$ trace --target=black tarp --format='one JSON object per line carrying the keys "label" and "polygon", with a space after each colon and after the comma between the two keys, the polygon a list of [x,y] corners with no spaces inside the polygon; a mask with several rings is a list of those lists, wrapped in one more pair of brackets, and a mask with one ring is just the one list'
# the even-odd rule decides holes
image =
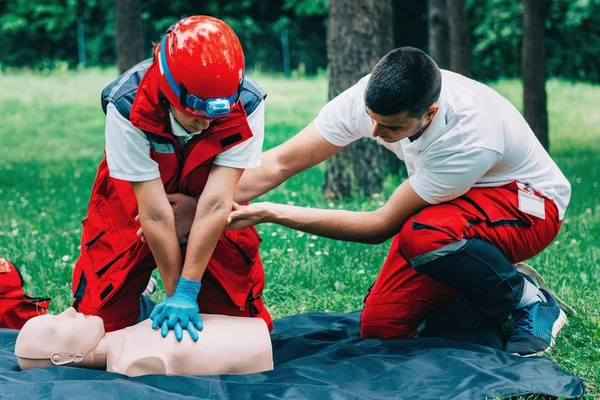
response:
{"label": "black tarp", "polygon": [[[584,389],[581,380],[563,371],[549,359],[538,357],[523,358],[468,341],[438,337],[418,338],[406,341],[359,340],[358,335],[359,314],[310,313],[275,320],[275,329],[272,335],[275,364],[275,370],[264,373],[240,376],[182,377],[155,375],[132,378],[113,373],[75,368],[57,367],[20,371],[13,353],[17,331],[0,329],[0,398],[5,399],[139,399],[180,399],[203,398],[228,399],[276,399],[280,398],[301,399],[458,399],[499,398],[522,394],[538,393],[571,398],[582,396]],[[485,342],[494,343],[482,333],[478,337]]]}

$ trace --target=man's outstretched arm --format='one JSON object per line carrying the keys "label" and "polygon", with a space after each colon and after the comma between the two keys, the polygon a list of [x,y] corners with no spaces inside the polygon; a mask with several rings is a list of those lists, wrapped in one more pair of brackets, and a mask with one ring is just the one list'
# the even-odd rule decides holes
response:
{"label": "man's outstretched arm", "polygon": [[272,222],[309,233],[340,240],[375,244],[383,242],[399,232],[405,222],[418,211],[429,204],[420,197],[411,186],[407,179],[396,190],[384,206],[374,211],[368,212],[356,212],[340,210],[320,209],[307,208],[270,203],[255,203],[245,207],[239,207],[230,214],[228,229],[237,229],[266,222]]}
{"label": "man's outstretched arm", "polygon": [[296,135],[282,144],[262,154],[260,167],[245,170],[237,186],[234,198],[237,203],[243,203],[254,199],[276,187],[294,175],[324,161],[343,149],[343,147],[333,145],[323,138],[316,129],[314,123],[311,123]]}

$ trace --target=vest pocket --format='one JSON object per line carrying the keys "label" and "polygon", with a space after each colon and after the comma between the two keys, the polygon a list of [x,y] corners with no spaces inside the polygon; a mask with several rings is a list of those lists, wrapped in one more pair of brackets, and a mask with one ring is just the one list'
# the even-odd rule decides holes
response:
{"label": "vest pocket", "polygon": [[102,276],[112,266],[121,258],[124,253],[124,242],[119,232],[115,227],[112,216],[105,204],[101,203],[97,207],[89,216],[82,221],[83,229],[83,238],[82,242],[84,247],[82,250],[88,254],[92,270],[98,277]]}

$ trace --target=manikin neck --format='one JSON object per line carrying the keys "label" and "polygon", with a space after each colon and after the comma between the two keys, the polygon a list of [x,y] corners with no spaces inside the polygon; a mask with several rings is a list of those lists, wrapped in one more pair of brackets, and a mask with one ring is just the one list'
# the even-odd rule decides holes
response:
{"label": "manikin neck", "polygon": [[71,363],[72,366],[76,366],[86,368],[102,369],[106,369],[107,364],[106,357],[107,352],[106,345],[106,334],[100,340],[98,344],[83,358],[81,362],[77,363]]}

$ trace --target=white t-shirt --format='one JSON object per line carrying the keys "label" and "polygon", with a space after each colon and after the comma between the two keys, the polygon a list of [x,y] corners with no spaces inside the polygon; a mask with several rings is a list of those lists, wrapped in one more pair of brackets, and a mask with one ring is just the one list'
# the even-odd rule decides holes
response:
{"label": "white t-shirt", "polygon": [[[106,153],[108,166],[111,177],[118,179],[136,182],[152,180],[160,177],[158,164],[150,158],[150,142],[144,133],[120,114],[113,104],[109,103],[107,107],[105,137],[106,135]],[[242,169],[252,168],[260,166],[264,134],[265,116],[264,101],[248,116],[248,122],[253,134],[253,137],[217,155],[212,164],[223,166]],[[183,146],[192,137],[203,132],[188,133],[169,112],[173,133]]]}
{"label": "white t-shirt", "polygon": [[497,187],[516,181],[527,184],[556,202],[561,220],[570,199],[571,189],[568,181],[540,143],[518,110],[507,100],[486,85],[449,71],[442,70],[442,90],[438,102],[439,110],[429,126],[419,138],[412,142],[407,138],[394,143],[387,143],[380,139],[371,137],[373,124],[365,109],[364,94],[370,75],[365,76],[357,83],[324,106],[315,120],[316,129],[324,139],[337,146],[345,146],[362,137],[369,137],[395,153],[397,157],[405,162],[412,187],[418,195],[430,204],[437,204],[457,198],[473,187]]}

